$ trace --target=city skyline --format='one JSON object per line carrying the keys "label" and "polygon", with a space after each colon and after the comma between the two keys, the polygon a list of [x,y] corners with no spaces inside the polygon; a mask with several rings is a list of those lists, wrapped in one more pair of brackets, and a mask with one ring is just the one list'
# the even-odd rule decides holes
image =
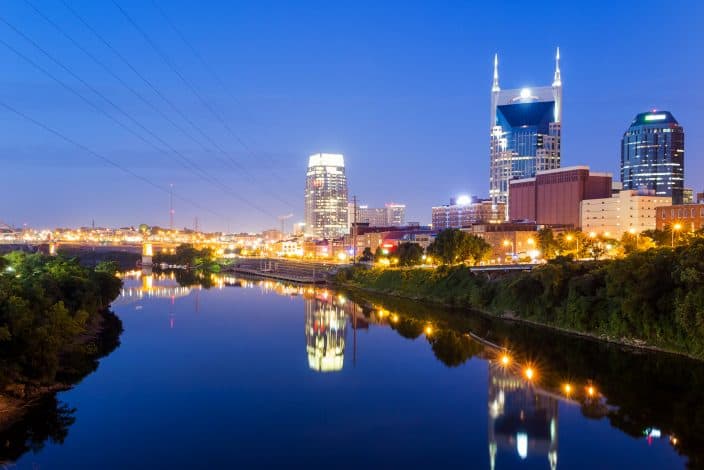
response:
{"label": "city skyline", "polygon": [[[627,5],[590,5],[581,9],[578,24],[571,6],[557,4],[502,20],[502,28],[491,29],[492,10],[454,4],[436,8],[418,4],[406,4],[402,21],[393,6],[358,5],[353,15],[343,6],[321,6],[315,14],[281,3],[272,17],[262,5],[221,5],[211,11],[158,3],[177,30],[172,29],[156,7],[119,1],[127,16],[114,5],[68,4],[217,145],[212,145],[181,119],[176,123],[198,138],[187,140],[159,114],[140,102],[99,64],[101,63],[164,113],[170,108],[74,15],[59,2],[31,2],[54,26],[24,2],[8,5],[0,29],[0,56],[5,68],[0,84],[0,102],[162,186],[175,185],[175,227],[192,226],[196,215],[203,230],[255,231],[278,226],[276,216],[293,212],[293,221],[303,220],[301,176],[311,152],[345,153],[350,193],[374,207],[392,199],[407,204],[407,219],[429,223],[431,207],[461,193],[488,197],[486,120],[493,56],[499,52],[503,88],[531,87],[552,79],[554,47],[561,46],[561,74],[565,77],[562,166],[588,165],[594,170],[619,174],[620,138],[635,114],[651,108],[671,110],[687,133],[686,186],[700,192],[704,185],[701,157],[704,140],[696,131],[704,99],[697,83],[703,65],[692,59],[702,38],[695,20],[702,7],[694,2],[668,14],[671,21],[661,23],[651,16],[656,4],[635,11]],[[1,190],[1,222],[38,227],[71,226],[124,226],[142,223],[169,226],[169,195],[123,173],[80,148],[0,107],[0,117],[7,132],[0,153],[6,178]],[[113,110],[112,114],[150,142],[151,146],[125,131],[25,60],[23,55],[105,110],[112,107],[75,77],[81,78],[189,160],[224,182],[228,190],[195,177],[173,152],[158,152],[165,145]],[[551,37],[523,37],[524,25],[540,20],[543,11],[551,11]],[[662,36],[643,51],[641,30],[656,26]],[[374,41],[349,39],[353,30],[373,34]],[[396,19],[393,34],[374,27]],[[153,51],[131,19],[158,45]],[[179,196],[200,203],[206,209],[192,207]],[[626,14],[633,20],[623,24],[614,22]],[[174,68],[160,58],[158,50],[171,60]],[[46,55],[25,38],[30,38],[51,56]],[[327,74],[309,73],[319,68]]]}

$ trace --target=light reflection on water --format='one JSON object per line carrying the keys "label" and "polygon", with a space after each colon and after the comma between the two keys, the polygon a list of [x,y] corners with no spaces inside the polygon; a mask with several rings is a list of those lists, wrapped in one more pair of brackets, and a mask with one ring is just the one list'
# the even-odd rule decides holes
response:
{"label": "light reflection on water", "polygon": [[[114,307],[126,323],[124,345],[94,375],[101,394],[113,392],[115,375],[134,368],[144,383],[144,394],[156,387],[166,400],[179,391],[161,377],[174,369],[169,380],[194,391],[203,402],[182,433],[172,434],[157,406],[146,407],[134,424],[151,425],[175,441],[173,450],[190,441],[194,454],[206,453],[212,462],[296,466],[321,449],[310,443],[341,435],[355,444],[347,461],[337,461],[338,466],[378,465],[411,467],[424,463],[490,468],[606,468],[634,462],[641,468],[683,465],[675,451],[683,445],[681,435],[663,427],[660,415],[649,418],[645,405],[622,401],[643,395],[628,390],[630,383],[614,385],[614,371],[602,372],[612,357],[624,358],[626,371],[647,363],[627,351],[600,353],[600,346],[538,330],[517,327],[478,318],[467,322],[437,309],[362,297],[329,289],[230,276],[137,272],[125,274],[125,286]],[[91,409],[97,393],[86,383],[62,396],[79,411],[65,444],[51,444],[37,454],[27,454],[18,463],[60,468],[77,462],[76,447],[90,446],[92,436],[106,431],[99,425],[81,427],[80,410]],[[248,432],[236,423],[215,431],[206,408],[218,386],[239,390],[251,387],[258,393],[234,392],[227,405],[239,410],[241,422],[253,412],[259,416],[247,426],[265,426]],[[226,354],[234,371],[217,378],[222,384],[204,382],[202,362],[190,363],[184,353],[198,358]],[[297,369],[272,369],[283,351],[305,362],[307,371],[324,381],[313,380]],[[193,466],[202,461],[173,456],[150,462],[155,465]],[[133,349],[136,344],[149,345],[150,334],[157,348],[145,357]],[[139,440],[126,435],[127,452],[145,452]],[[289,317],[282,309],[303,317],[297,328],[284,325]],[[298,407],[325,410],[319,422]],[[229,433],[237,451],[216,444]],[[464,415],[463,406],[470,414],[460,430],[452,415]],[[372,430],[360,431],[366,424],[385,431],[370,441]],[[143,398],[130,387],[121,391],[137,401]],[[120,468],[119,457],[115,457],[105,468]],[[154,369],[145,375],[138,357]],[[459,386],[468,389],[467,395],[450,393]],[[610,450],[599,458],[599,441]],[[408,409],[424,410],[415,418],[409,417]],[[276,416],[266,418],[268,408],[278,409]],[[451,388],[435,391],[433,381]],[[627,391],[609,400],[608,392]],[[430,353],[437,359],[433,365],[425,360]],[[199,377],[197,384],[187,382],[190,375]],[[289,352],[290,335],[298,339]],[[597,364],[585,366],[594,353]],[[343,425],[331,427],[332,416]],[[179,336],[163,336],[163,328]],[[264,445],[266,458],[256,452]],[[381,422],[374,416],[389,413]],[[210,445],[197,438],[196,429]],[[374,408],[380,399],[386,408]],[[293,443],[293,431],[302,439]],[[346,403],[344,410],[332,404]],[[665,360],[665,369],[675,363]],[[332,395],[330,404],[322,397]]]}

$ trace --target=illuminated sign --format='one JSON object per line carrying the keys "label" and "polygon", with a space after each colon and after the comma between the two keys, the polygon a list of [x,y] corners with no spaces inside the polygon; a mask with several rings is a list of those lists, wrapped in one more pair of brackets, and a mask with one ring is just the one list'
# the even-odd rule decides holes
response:
{"label": "illuminated sign", "polygon": [[646,120],[644,121],[657,121],[666,119],[666,115],[664,114],[652,114],[650,115],[646,115],[644,119]]}

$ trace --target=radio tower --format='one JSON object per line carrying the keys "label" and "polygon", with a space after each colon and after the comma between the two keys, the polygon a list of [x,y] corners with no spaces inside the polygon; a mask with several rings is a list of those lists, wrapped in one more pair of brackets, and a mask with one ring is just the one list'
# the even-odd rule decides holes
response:
{"label": "radio tower", "polygon": [[174,225],[174,218],[173,197],[173,184],[170,184],[170,208],[169,212],[170,220],[170,230],[173,231]]}

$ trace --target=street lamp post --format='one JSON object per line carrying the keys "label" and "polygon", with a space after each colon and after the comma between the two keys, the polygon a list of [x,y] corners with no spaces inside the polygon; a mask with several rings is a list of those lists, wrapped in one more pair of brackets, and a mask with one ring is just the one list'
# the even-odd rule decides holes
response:
{"label": "street lamp post", "polygon": [[682,226],[680,223],[675,223],[672,228],[671,233],[671,245],[674,249],[674,244],[675,232],[681,230]]}
{"label": "street lamp post", "polygon": [[514,245],[513,241],[511,241],[507,239],[506,238],[503,242],[503,246],[506,247],[511,246],[511,255],[512,261],[515,256],[515,252]]}

